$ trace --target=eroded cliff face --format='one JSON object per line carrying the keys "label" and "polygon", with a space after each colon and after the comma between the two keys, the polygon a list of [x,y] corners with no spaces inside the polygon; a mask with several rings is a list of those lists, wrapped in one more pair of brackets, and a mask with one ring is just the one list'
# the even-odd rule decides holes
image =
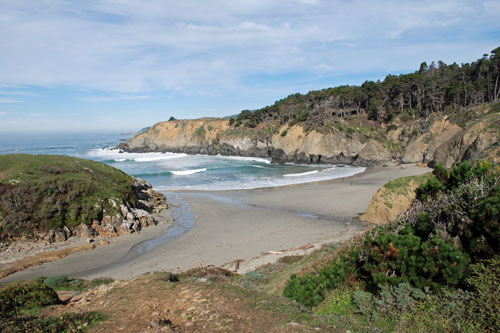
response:
{"label": "eroded cliff face", "polygon": [[422,122],[403,122],[397,118],[392,126],[368,127],[361,126],[340,130],[336,126],[328,133],[323,133],[313,130],[306,132],[301,125],[294,125],[290,127],[286,124],[280,128],[261,127],[256,129],[236,128],[229,126],[229,119],[211,118],[191,120],[176,120],[158,123],[147,131],[128,140],[119,147],[127,151],[144,152],[181,152],[193,154],[214,154],[271,158],[276,163],[292,162],[297,163],[339,163],[359,165],[367,165],[392,160],[400,161],[404,163],[414,163],[423,162],[432,164],[439,163],[449,167],[455,162],[470,158],[483,157],[486,152],[500,140],[500,113],[483,115],[480,119],[461,127],[450,121],[446,115],[435,117],[425,129],[421,130]]}

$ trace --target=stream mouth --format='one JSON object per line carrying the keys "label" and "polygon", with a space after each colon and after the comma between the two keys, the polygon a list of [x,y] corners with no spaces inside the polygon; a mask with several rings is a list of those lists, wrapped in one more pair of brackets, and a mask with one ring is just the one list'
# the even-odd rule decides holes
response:
{"label": "stream mouth", "polygon": [[104,265],[88,270],[79,272],[71,275],[72,276],[78,277],[98,274],[108,270],[116,269],[140,257],[144,254],[166,243],[171,240],[176,238],[191,230],[195,223],[195,218],[191,211],[188,203],[180,199],[178,194],[171,192],[162,192],[167,196],[171,211],[171,216],[174,221],[173,225],[169,227],[166,233],[151,239],[139,242],[131,247],[127,252],[127,253],[117,260],[109,264]]}
{"label": "stream mouth", "polygon": [[175,223],[167,229],[169,230],[164,234],[154,238],[140,242],[131,247],[130,249],[119,261],[127,262],[137,258],[143,254],[153,249],[166,243],[170,240],[175,239],[191,229],[194,225],[195,219],[193,215],[190,211],[190,207],[188,203],[179,199],[178,194],[171,192],[162,192],[169,198],[170,208],[172,211],[171,216]]}

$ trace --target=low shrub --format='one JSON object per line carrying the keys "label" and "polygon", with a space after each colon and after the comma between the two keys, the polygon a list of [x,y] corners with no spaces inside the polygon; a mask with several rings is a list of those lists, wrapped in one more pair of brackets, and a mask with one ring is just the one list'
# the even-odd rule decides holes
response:
{"label": "low shrub", "polygon": [[387,132],[391,131],[399,129],[398,128],[398,126],[394,124],[392,124],[388,126],[387,131]]}
{"label": "low shrub", "polygon": [[[427,289],[436,292],[444,288],[458,288],[464,284],[464,279],[471,263],[475,263],[500,253],[500,223],[500,171],[485,162],[475,163],[463,162],[450,171],[438,166],[429,180],[418,189],[418,201],[400,219],[387,225],[374,228],[357,243],[315,274],[309,274],[299,277],[292,275],[282,294],[308,306],[315,306],[324,300],[326,292],[350,281],[358,281],[364,285],[366,290],[383,297],[383,286],[407,286],[411,288]],[[491,302],[487,300],[480,304]]]}
{"label": "low shrub", "polygon": [[500,332],[500,256],[494,256],[496,257],[470,266],[469,275],[465,280],[469,288],[474,292],[474,296],[467,305],[467,316],[473,319],[474,322],[479,323],[493,331]]}
{"label": "low shrub", "polygon": [[14,285],[5,287],[0,290],[0,319],[4,320],[15,317],[23,312],[32,308],[56,304],[59,304],[59,299],[55,291],[50,287],[40,283],[30,283],[23,285]]}
{"label": "low shrub", "polygon": [[59,317],[39,317],[33,316],[19,317],[14,320],[4,321],[0,321],[0,331],[5,332],[80,332],[84,331],[98,321],[105,320],[104,316],[95,312],[89,312],[85,313],[75,313],[65,314]]}

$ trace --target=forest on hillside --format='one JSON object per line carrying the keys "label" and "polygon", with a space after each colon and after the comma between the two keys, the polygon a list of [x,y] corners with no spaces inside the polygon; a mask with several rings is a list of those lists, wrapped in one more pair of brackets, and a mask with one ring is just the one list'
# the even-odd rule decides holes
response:
{"label": "forest on hillside", "polygon": [[424,61],[418,70],[413,73],[397,75],[387,75],[383,81],[366,81],[360,86],[352,86],[346,85],[314,91],[304,94],[297,93],[275,102],[274,104],[254,111],[244,110],[237,116],[229,121],[235,127],[243,126],[253,128],[264,122],[278,122],[282,125],[288,122],[290,126],[302,122],[306,129],[320,129],[331,124],[334,119],[365,113],[369,119],[381,122],[389,122],[397,116],[412,118],[424,118],[435,112],[450,112],[483,104],[500,101],[500,46],[474,62],[459,65],[455,63],[448,65],[441,61],[429,65]]}

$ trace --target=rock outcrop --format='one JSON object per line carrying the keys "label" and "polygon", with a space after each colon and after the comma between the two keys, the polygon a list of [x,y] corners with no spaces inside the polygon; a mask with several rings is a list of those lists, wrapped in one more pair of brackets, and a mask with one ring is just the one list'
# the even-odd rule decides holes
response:
{"label": "rock outcrop", "polygon": [[98,236],[102,238],[114,237],[120,235],[138,232],[143,228],[164,222],[164,218],[159,217],[160,213],[168,207],[163,194],[152,189],[151,184],[139,178],[134,178],[133,191],[139,203],[139,207],[133,207],[129,202],[120,202],[115,198],[109,198],[111,206],[117,208],[117,214],[110,215],[106,210],[102,210],[102,218],[93,220],[91,224],[81,224],[75,227],[71,230],[65,226],[61,229],[49,230],[45,235],[41,234],[40,237],[50,242],[64,241],[68,239],[72,236],[85,238],[89,239]]}
{"label": "rock outcrop", "polygon": [[327,133],[321,133],[315,130],[306,131],[300,124],[288,125],[273,129],[263,124],[254,129],[230,126],[228,119],[216,118],[208,118],[192,120],[176,120],[158,123],[148,130],[131,138],[118,147],[128,152],[179,152],[191,154],[214,154],[271,158],[274,163],[337,163],[359,165],[367,165],[395,159],[403,163],[439,163],[449,167],[456,162],[473,157],[484,157],[484,152],[498,141],[500,137],[499,126],[492,126],[500,121],[500,114],[495,114],[480,114],[468,124],[460,126],[449,119],[447,115],[438,115],[426,120],[420,119],[408,121],[403,121],[399,118],[394,121],[393,127],[371,123],[371,128],[364,125],[365,130],[359,127],[345,131],[339,124]]}

